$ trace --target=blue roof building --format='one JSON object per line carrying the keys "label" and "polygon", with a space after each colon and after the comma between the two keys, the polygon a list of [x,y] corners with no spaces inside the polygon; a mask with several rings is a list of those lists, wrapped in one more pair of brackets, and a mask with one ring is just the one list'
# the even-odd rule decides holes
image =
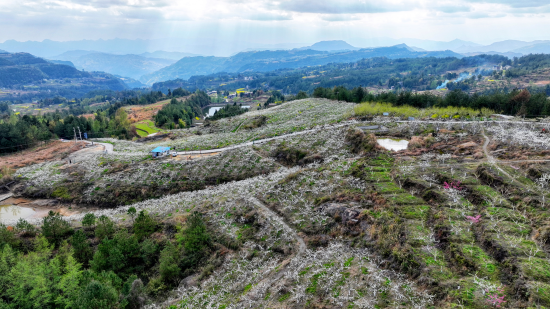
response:
{"label": "blue roof building", "polygon": [[167,154],[168,154],[171,148],[170,147],[166,147],[160,146],[158,147],[157,147],[151,151],[154,158],[155,157],[163,156]]}

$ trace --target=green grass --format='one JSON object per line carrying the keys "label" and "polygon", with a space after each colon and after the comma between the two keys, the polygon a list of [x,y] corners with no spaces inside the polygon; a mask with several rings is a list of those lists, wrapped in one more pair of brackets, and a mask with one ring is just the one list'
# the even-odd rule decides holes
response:
{"label": "green grass", "polygon": [[143,137],[160,131],[160,129],[156,127],[155,126],[153,122],[149,120],[148,120],[141,122],[134,125],[136,128],[139,135]]}
{"label": "green grass", "polygon": [[394,106],[389,103],[370,103],[368,102],[357,105],[354,109],[355,114],[358,116],[377,115],[382,115],[385,111],[391,115],[389,116],[406,117],[419,117],[423,118],[427,117],[434,118],[462,118],[471,115],[481,115],[486,117],[494,113],[494,111],[487,109],[483,109],[479,111],[470,108],[456,107],[436,108],[420,109],[405,105],[403,106]]}

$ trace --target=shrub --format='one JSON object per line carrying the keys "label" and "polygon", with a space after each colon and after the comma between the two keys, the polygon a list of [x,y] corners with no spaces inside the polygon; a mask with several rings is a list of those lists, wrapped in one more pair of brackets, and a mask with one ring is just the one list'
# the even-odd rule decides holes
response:
{"label": "shrub", "polygon": [[288,166],[292,166],[296,165],[309,154],[307,151],[299,149],[292,147],[285,146],[283,142],[273,151],[272,155],[275,159],[283,164]]}
{"label": "shrub", "polygon": [[345,139],[351,147],[352,152],[361,154],[373,151],[376,146],[376,138],[374,134],[366,135],[362,130],[358,129],[350,128],[347,133]]}
{"label": "shrub", "polygon": [[42,231],[43,235],[47,238],[50,243],[58,246],[63,238],[72,232],[72,229],[67,221],[63,220],[61,214],[56,212],[50,211],[47,216],[43,219]]}
{"label": "shrub", "polygon": [[115,232],[115,225],[107,216],[103,215],[99,217],[97,225],[95,231],[95,236],[99,238],[100,239],[108,238],[113,236]]}

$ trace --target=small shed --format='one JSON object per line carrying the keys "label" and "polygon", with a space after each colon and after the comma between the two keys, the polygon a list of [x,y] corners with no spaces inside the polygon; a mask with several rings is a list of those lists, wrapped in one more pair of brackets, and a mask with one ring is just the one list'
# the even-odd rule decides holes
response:
{"label": "small shed", "polygon": [[166,147],[160,146],[158,147],[157,147],[151,151],[153,157],[162,157],[168,154],[171,148],[170,147]]}

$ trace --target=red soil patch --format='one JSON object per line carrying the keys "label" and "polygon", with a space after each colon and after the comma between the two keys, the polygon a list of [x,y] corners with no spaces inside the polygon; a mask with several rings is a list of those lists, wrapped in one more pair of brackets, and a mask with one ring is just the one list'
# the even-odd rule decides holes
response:
{"label": "red soil patch", "polygon": [[72,142],[65,142],[55,141],[47,144],[35,147],[18,153],[2,156],[0,160],[0,169],[5,168],[17,169],[29,165],[63,158],[67,155],[83,148],[86,143],[80,142],[76,144]]}

